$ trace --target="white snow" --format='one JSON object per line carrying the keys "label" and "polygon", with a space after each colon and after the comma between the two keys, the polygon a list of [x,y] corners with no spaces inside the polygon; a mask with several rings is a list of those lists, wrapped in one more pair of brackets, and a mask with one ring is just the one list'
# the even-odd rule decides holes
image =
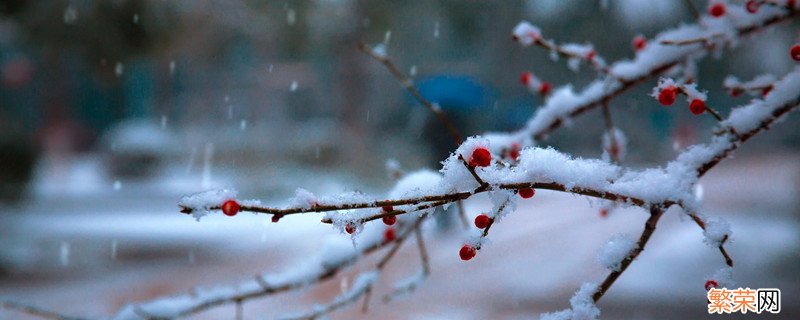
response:
{"label": "white snow", "polygon": [[630,255],[630,254],[637,246],[636,239],[632,236],[628,234],[624,234],[620,233],[613,236],[599,249],[597,259],[600,264],[606,268],[615,271],[619,271],[621,266],[621,262]]}
{"label": "white snow", "polygon": [[598,288],[597,284],[591,283],[584,283],[581,287],[570,300],[570,307],[572,308],[556,312],[542,314],[539,319],[542,320],[585,320],[598,319],[600,315],[600,311],[594,303],[591,296],[596,292]]}
{"label": "white snow", "polygon": [[704,242],[709,245],[716,247],[720,246],[726,238],[730,238],[732,233],[730,224],[725,220],[721,218],[711,218],[705,220],[705,229],[703,232],[704,238],[705,236]]}
{"label": "white snow", "polygon": [[514,37],[516,37],[517,41],[524,46],[529,46],[533,44],[535,40],[540,39],[541,35],[540,29],[536,27],[530,23],[526,21],[522,21],[513,29],[512,33]]}
{"label": "white snow", "polygon": [[215,189],[189,195],[182,197],[178,203],[179,206],[190,209],[193,216],[198,220],[209,213],[211,207],[217,207],[222,205],[222,203],[228,200],[235,199],[237,194],[236,190],[230,189]]}

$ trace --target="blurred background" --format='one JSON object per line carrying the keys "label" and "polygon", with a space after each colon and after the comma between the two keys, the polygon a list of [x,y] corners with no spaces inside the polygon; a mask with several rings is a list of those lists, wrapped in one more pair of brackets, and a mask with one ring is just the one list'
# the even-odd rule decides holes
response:
{"label": "blurred background", "polygon": [[[301,186],[321,195],[351,190],[381,194],[393,185],[384,166],[390,159],[406,171],[437,167],[452,147],[449,136],[428,110],[416,103],[381,65],[357,49],[357,43],[384,43],[394,63],[413,78],[425,97],[439,103],[465,136],[520,128],[543,101],[518,83],[520,72],[529,71],[557,86],[572,83],[578,90],[597,76],[589,67],[573,72],[540,48],[523,48],[511,41],[511,29],[523,18],[539,26],[546,37],[562,42],[591,43],[608,62],[633,57],[630,39],[639,34],[652,37],[660,30],[693,21],[685,1],[606,0],[602,1],[400,1],[308,0],[304,1],[2,0],[0,10],[0,297],[93,317],[111,314],[125,303],[183,291],[197,285],[232,282],[258,272],[285,268],[315,252],[324,236],[341,236],[311,216],[283,220],[275,226],[259,216],[211,217],[199,223],[179,213],[175,202],[184,194],[220,187],[236,187],[242,196],[279,204]],[[517,223],[501,224],[493,249],[468,267],[456,260],[458,237],[432,230],[433,276],[416,295],[385,305],[376,300],[373,312],[365,315],[352,310],[334,314],[333,318],[516,318],[564,308],[580,281],[598,279],[603,273],[594,260],[594,251],[614,232],[638,233],[645,216],[633,209],[617,210],[607,219],[599,218],[596,207],[573,197],[542,192],[537,201],[521,208]],[[708,213],[727,217],[734,229],[733,253],[745,285],[784,288],[784,316],[798,315],[799,280],[790,271],[800,266],[800,208],[796,197],[800,184],[800,132],[794,115],[788,121],[749,143],[738,156],[704,179]],[[704,277],[723,265],[712,249],[703,246],[700,232],[674,212],[672,230],[653,238],[654,253],[643,254],[600,306],[609,317],[630,318],[634,302],[640,319],[705,316]],[[693,116],[683,108],[662,108],[648,95],[654,80],[612,101],[613,118],[629,139],[627,165],[643,167],[665,164],[683,147],[709,138],[713,118]],[[756,35],[742,46],[699,61],[698,83],[709,92],[710,104],[723,113],[749,99],[729,97],[721,83],[729,73],[745,80],[762,73],[784,74],[796,66],[786,52],[800,37],[800,24],[795,21]],[[598,110],[555,132],[545,143],[578,156],[600,158],[603,127]],[[293,312],[334,297],[347,275],[324,287],[246,305],[246,318],[273,318],[280,307]],[[408,261],[397,261],[399,270],[414,269],[416,254],[408,248]],[[466,204],[475,213],[489,204],[479,196]],[[196,318],[227,318],[231,310],[216,310]],[[0,318],[19,319],[21,314],[0,310]],[[464,283],[462,276],[482,274],[475,283]],[[652,285],[652,272],[661,272],[664,277]],[[449,307],[433,303],[431,299],[449,299]],[[528,268],[512,274],[503,265]],[[707,1],[692,1],[703,11]]]}

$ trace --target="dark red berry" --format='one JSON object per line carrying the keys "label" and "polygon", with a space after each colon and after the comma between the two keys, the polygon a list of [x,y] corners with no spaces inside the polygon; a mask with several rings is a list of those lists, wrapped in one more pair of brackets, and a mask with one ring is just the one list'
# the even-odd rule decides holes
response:
{"label": "dark red berry", "polygon": [[737,97],[743,93],[744,91],[743,89],[736,87],[738,88],[732,88],[730,91],[731,96],[733,97]]}
{"label": "dark red berry", "polygon": [[514,160],[515,161],[518,159],[520,151],[520,147],[519,144],[515,143],[513,143],[508,154],[510,159]]}
{"label": "dark red berry", "polygon": [[460,250],[459,254],[461,259],[465,261],[472,259],[476,254],[476,252],[475,248],[469,245],[465,244]]}
{"label": "dark red berry", "polygon": [[535,192],[536,191],[532,188],[523,188],[518,190],[519,195],[524,199],[528,199],[534,196]]}
{"label": "dark red berry", "polygon": [[274,214],[271,219],[272,222],[275,223],[279,222],[279,221],[283,216],[283,214]]}
{"label": "dark red berry", "polygon": [[745,7],[748,12],[753,14],[757,12],[761,4],[762,3],[758,0],[749,0],[745,3]]}
{"label": "dark red berry", "polygon": [[391,216],[386,216],[382,218],[382,219],[384,223],[385,224],[390,226],[395,224],[397,219],[396,216],[397,215],[389,215]]}
{"label": "dark red berry", "polygon": [[765,97],[771,92],[772,88],[771,84],[770,86],[764,87],[762,90],[762,96]]}
{"label": "dark red berry", "polygon": [[530,83],[533,77],[533,74],[530,72],[523,72],[520,77],[520,81],[524,86],[528,86]]}
{"label": "dark red berry", "polygon": [[382,209],[385,212],[389,212],[393,211],[393,206],[383,206]]}
{"label": "dark red berry", "polygon": [[705,284],[705,288],[707,291],[713,288],[717,288],[719,287],[718,283],[714,280],[707,280]]}
{"label": "dark red berry", "polygon": [[551,85],[547,82],[545,82],[543,81],[540,86],[539,91],[539,93],[543,96],[544,96],[548,95],[551,90]]}
{"label": "dark red berry", "polygon": [[634,38],[632,43],[634,51],[640,51],[645,48],[647,42],[646,38],[640,35],[635,37]]}
{"label": "dark red berry", "polygon": [[475,218],[474,223],[477,228],[481,229],[485,229],[489,224],[491,220],[488,215],[484,214],[480,214]]}
{"label": "dark red berry", "polygon": [[351,222],[352,223],[348,223],[345,227],[345,231],[349,234],[351,234],[355,233],[356,229],[357,228],[355,224]]}
{"label": "dark red berry", "polygon": [[590,50],[586,55],[586,59],[590,61],[594,59],[596,55],[596,52],[594,50]]}
{"label": "dark red berry", "polygon": [[709,14],[713,17],[718,18],[724,16],[726,12],[726,8],[725,4],[720,2],[716,2],[711,5],[708,10]]}
{"label": "dark red berry", "polygon": [[673,104],[675,102],[677,94],[677,89],[673,86],[669,86],[663,89],[662,89],[660,93],[659,92],[658,100],[661,104],[665,106],[669,106]]}
{"label": "dark red berry", "polygon": [[388,227],[384,232],[384,241],[386,242],[390,242],[396,239],[396,235],[394,230],[392,227]]}
{"label": "dark red berry", "polygon": [[790,48],[790,54],[793,60],[800,62],[800,44],[796,44]]}
{"label": "dark red berry", "polygon": [[689,106],[691,113],[696,114],[694,115],[699,115],[705,112],[706,110],[706,105],[704,101],[699,99],[693,99],[690,104]]}
{"label": "dark red berry", "polygon": [[234,200],[228,200],[222,204],[221,208],[224,214],[228,216],[235,216],[240,210],[240,205]]}
{"label": "dark red berry", "polygon": [[606,218],[607,217],[609,213],[607,209],[603,208],[601,208],[599,212],[599,214],[602,218]]}
{"label": "dark red berry", "polygon": [[484,148],[478,148],[473,151],[469,164],[469,165],[473,167],[485,167],[490,165],[491,161],[491,154],[488,149]]}

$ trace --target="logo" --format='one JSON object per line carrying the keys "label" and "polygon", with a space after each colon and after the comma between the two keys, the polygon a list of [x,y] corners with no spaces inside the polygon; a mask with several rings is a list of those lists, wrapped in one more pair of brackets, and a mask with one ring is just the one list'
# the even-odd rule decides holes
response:
{"label": "logo", "polygon": [[723,314],[740,313],[745,314],[749,312],[758,314],[765,313],[771,313],[776,314],[780,312],[781,298],[780,290],[776,288],[762,288],[755,290],[748,288],[741,288],[730,290],[726,288],[712,288],[707,292],[708,306],[708,314]]}

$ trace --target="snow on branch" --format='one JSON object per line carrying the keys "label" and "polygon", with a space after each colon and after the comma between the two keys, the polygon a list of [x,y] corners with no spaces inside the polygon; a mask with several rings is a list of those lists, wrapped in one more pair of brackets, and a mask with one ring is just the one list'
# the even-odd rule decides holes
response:
{"label": "snow on branch", "polygon": [[[359,276],[349,291],[299,317],[315,318],[352,303],[360,297],[368,298],[373,284],[380,275],[380,271],[412,231],[416,230],[423,262],[423,274],[397,286],[398,292],[415,288],[429,271],[418,226],[435,210],[485,192],[492,199],[493,209],[476,226],[482,226],[460,251],[463,260],[472,259],[487,236],[492,225],[514,210],[516,202],[533,196],[535,189],[554,190],[606,200],[625,206],[639,206],[650,213],[638,240],[628,237],[613,238],[600,255],[600,262],[611,270],[602,283],[584,285],[570,301],[571,308],[557,313],[543,315],[543,319],[596,319],[600,312],[596,304],[644,249],[665,210],[674,204],[682,207],[703,230],[708,243],[719,247],[729,266],[733,264],[723,246],[731,233],[724,223],[703,219],[694,212],[700,207],[692,189],[703,175],[752,137],[780,121],[800,104],[800,68],[771,83],[769,92],[743,106],[733,108],[728,118],[719,117],[718,132],[710,142],[689,147],[664,166],[638,170],[601,160],[576,158],[551,148],[533,147],[533,143],[577,116],[597,106],[606,105],[611,98],[690,59],[695,59],[712,49],[735,44],[744,36],[794,16],[797,11],[780,6],[768,6],[743,16],[741,7],[729,7],[726,18],[702,16],[697,23],[662,32],[649,45],[641,47],[633,60],[616,62],[604,68],[604,74],[577,93],[569,85],[555,90],[522,130],[508,134],[488,134],[463,140],[454,133],[458,147],[443,163],[439,172],[425,170],[411,173],[400,179],[386,197],[377,197],[355,192],[319,197],[301,188],[283,207],[264,206],[257,200],[238,200],[234,190],[213,190],[184,197],[179,203],[181,211],[197,218],[218,212],[234,217],[240,211],[271,214],[274,222],[287,215],[324,212],[323,221],[350,235],[329,242],[321,254],[282,273],[258,275],[237,285],[198,289],[186,294],[161,298],[124,307],[111,319],[174,318],[189,315],[217,306],[242,302],[254,298],[303,287],[331,278],[363,256],[392,244],[390,251],[373,270]],[[560,54],[594,60],[585,47],[561,46],[542,40],[540,30],[524,22],[513,31],[522,44],[541,43]],[[361,45],[362,50],[384,64],[414,96],[416,88],[390,61],[386,52]],[[705,100],[705,94],[690,84],[677,84],[672,80],[664,80],[658,87],[659,95],[672,84],[693,100]],[[510,162],[503,153],[516,144],[527,146],[516,151]],[[32,307],[20,307],[24,312],[45,314],[49,312]],[[368,223],[380,219],[385,223]]]}
{"label": "snow on branch", "polygon": [[[523,129],[513,133],[486,135],[495,140],[507,142],[522,142],[530,145],[536,140],[542,140],[552,131],[569,122],[571,118],[588,111],[644,81],[660,75],[690,58],[699,58],[710,48],[696,42],[681,46],[665,45],[660,41],[691,38],[716,39],[714,35],[723,31],[731,37],[722,38],[726,44],[736,45],[738,39],[793,17],[797,14],[797,10],[790,10],[774,7],[741,17],[741,19],[726,19],[727,23],[723,25],[711,24],[700,24],[686,25],[660,33],[646,46],[637,51],[634,59],[616,62],[607,67],[610,76],[602,75],[577,93],[570,84],[554,90],[544,106],[539,107],[534,115]],[[530,33],[531,36],[519,37],[521,43],[532,42],[536,33],[531,33],[529,28],[520,28],[527,23],[523,22],[515,29],[515,33],[526,34]]]}

